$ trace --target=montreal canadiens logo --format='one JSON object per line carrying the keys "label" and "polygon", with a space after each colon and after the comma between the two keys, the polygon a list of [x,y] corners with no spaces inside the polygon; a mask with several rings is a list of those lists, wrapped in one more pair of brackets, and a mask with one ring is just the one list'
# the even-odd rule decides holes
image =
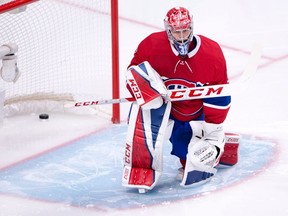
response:
{"label": "montreal canadiens logo", "polygon": [[164,83],[166,87],[168,90],[172,90],[188,88],[199,87],[203,86],[204,85],[198,82],[199,83],[197,83],[185,80],[186,79],[167,79],[163,81],[165,82]]}

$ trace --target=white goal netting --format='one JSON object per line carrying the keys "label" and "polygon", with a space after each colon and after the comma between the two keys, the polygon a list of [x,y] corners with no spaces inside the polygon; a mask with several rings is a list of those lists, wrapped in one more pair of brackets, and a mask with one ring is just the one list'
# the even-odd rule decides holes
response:
{"label": "white goal netting", "polygon": [[[5,90],[5,97],[6,115],[13,114],[19,112],[33,112],[38,109],[59,109],[56,105],[61,101],[60,110],[64,109],[62,105],[67,101],[77,101],[94,100],[102,98],[111,98],[112,91],[111,40],[111,33],[110,0],[42,0],[29,4],[24,8],[11,12],[0,13],[0,45],[11,42],[17,44],[19,48],[17,55],[17,62],[21,75],[16,83],[8,83],[0,79],[0,87]],[[101,106],[101,110],[109,114],[111,109],[111,105],[107,106]],[[8,1],[2,1],[1,5]]]}

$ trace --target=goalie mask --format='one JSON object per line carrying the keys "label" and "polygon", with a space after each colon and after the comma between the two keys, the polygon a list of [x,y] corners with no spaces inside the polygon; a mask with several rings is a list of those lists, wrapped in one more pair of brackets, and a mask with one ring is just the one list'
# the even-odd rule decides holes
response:
{"label": "goalie mask", "polygon": [[190,15],[188,10],[182,7],[176,7],[174,8],[173,8],[168,11],[164,20],[164,24],[167,35],[170,42],[172,44],[182,57],[185,57],[189,51],[189,46],[192,40],[193,36],[193,21],[191,16]]}

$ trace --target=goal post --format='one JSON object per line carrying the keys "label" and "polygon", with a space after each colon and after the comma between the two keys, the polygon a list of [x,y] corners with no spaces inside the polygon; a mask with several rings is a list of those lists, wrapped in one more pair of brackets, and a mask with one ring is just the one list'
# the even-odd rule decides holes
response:
{"label": "goal post", "polygon": [[[112,94],[112,99],[116,99],[120,97],[119,91],[120,93],[119,78],[119,30],[118,19],[119,21],[118,12],[118,0],[111,0],[111,18],[112,44],[112,75],[113,73],[112,80],[112,87],[113,85]],[[112,114],[113,112],[112,118],[112,122],[115,123],[120,123],[120,104],[115,104],[111,107],[113,107]]]}
{"label": "goal post", "polygon": [[[13,0],[0,0],[0,45],[14,43],[18,45],[17,60],[17,65],[21,74],[16,83],[6,82],[0,78],[0,87],[5,90],[5,99],[4,104],[5,117],[22,112],[37,112],[37,110],[51,111],[80,112],[76,109],[68,110],[62,105],[69,101],[80,101],[110,98],[119,98],[119,53],[118,30],[118,0]],[[120,123],[120,108],[118,104],[93,107],[92,113],[101,113],[109,116],[113,123]],[[0,68],[2,63],[0,60]]]}
{"label": "goal post", "polygon": [[0,4],[0,9],[1,13],[7,12],[11,11],[10,12],[14,10],[14,9],[23,8],[23,11],[26,7],[26,5],[37,1],[39,0],[1,0],[0,2],[1,6]]}

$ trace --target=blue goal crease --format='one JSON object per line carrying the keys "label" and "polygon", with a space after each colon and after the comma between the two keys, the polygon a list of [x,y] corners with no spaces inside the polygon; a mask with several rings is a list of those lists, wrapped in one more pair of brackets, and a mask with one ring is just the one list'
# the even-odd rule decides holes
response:
{"label": "blue goal crease", "polygon": [[139,207],[152,205],[195,197],[201,194],[221,189],[241,181],[253,175],[272,161],[275,147],[273,141],[258,140],[251,136],[243,136],[239,148],[239,160],[238,164],[230,168],[224,169],[220,169],[211,181],[198,187],[185,189],[180,186],[180,182],[176,178],[178,171],[177,158],[170,155],[170,142],[163,146],[163,173],[158,183],[153,190],[148,192],[150,196],[144,196],[135,189],[129,189],[122,187],[121,182],[122,178],[123,156],[124,154],[127,125],[124,124],[110,127],[106,130],[83,138],[63,147],[4,170],[0,171],[0,193],[4,194],[8,194],[40,200],[46,200],[56,202],[67,203],[70,205],[83,207],[92,206],[103,209],[127,209],[133,207]]}

